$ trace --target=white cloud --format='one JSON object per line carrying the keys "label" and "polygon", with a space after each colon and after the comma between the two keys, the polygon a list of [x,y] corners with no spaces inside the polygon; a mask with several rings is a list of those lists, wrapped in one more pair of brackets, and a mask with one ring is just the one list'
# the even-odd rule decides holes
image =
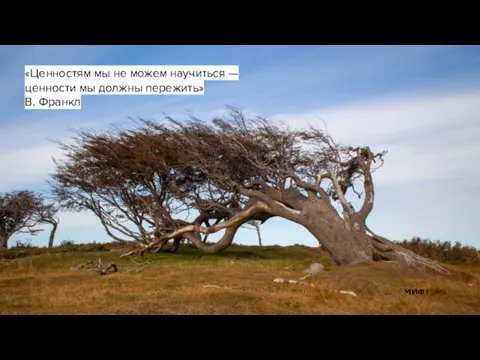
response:
{"label": "white cloud", "polygon": [[397,182],[439,180],[463,178],[468,174],[468,176],[476,176],[480,175],[480,167],[474,165],[477,161],[476,157],[480,150],[480,144],[468,142],[464,144],[457,144],[449,147],[448,142],[444,145],[423,148],[419,145],[406,146],[392,145],[384,146],[390,150],[385,159],[385,165],[374,174],[376,182]]}
{"label": "white cloud", "polygon": [[[55,238],[55,243],[58,244],[64,240],[72,240],[77,243],[99,241],[111,241],[101,224],[98,218],[91,212],[62,212],[57,213],[60,221]],[[25,241],[29,239],[36,245],[45,246],[48,244],[48,240],[52,227],[47,224],[38,227],[38,229],[44,229],[35,236],[33,236],[26,234],[15,234],[10,241],[9,246],[14,246],[17,241]]]}
{"label": "white cloud", "polygon": [[310,123],[323,129],[326,122],[328,132],[336,139],[345,144],[371,146],[373,150],[389,150],[384,167],[375,174],[377,181],[412,181],[440,179],[465,176],[465,174],[480,174],[480,168],[476,156],[480,151],[480,144],[478,140],[480,133],[480,90],[467,90],[462,92],[441,94],[442,93],[419,93],[412,95],[391,96],[373,100],[342,105],[332,108],[321,109],[301,114],[279,114],[272,118],[284,121],[293,127],[303,127]]}
{"label": "white cloud", "polygon": [[61,227],[64,229],[89,228],[98,228],[99,230],[103,230],[99,218],[95,216],[92,212],[88,211],[82,212],[67,212],[63,211],[58,213],[58,217],[60,218],[61,223]]}
{"label": "white cloud", "polygon": [[56,145],[43,145],[39,146],[29,147],[4,153],[0,153],[0,191],[6,191],[13,188],[17,189],[32,185],[38,185],[42,180],[46,180],[48,175],[53,169],[54,164],[51,157],[61,157],[61,153]]}

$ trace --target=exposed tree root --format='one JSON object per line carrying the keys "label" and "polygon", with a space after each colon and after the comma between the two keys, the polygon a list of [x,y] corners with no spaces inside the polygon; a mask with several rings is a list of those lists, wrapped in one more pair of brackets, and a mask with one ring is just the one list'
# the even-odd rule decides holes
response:
{"label": "exposed tree root", "polygon": [[366,230],[370,233],[369,238],[373,247],[374,253],[374,260],[387,261],[391,262],[394,261],[403,261],[407,266],[424,268],[428,268],[442,274],[450,275],[451,273],[437,262],[418,255],[411,251],[385,238],[374,233],[366,226]]}

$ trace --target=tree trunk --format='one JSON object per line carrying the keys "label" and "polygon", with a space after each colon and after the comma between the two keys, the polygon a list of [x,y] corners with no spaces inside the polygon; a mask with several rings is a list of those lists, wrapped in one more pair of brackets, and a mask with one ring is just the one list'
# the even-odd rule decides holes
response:
{"label": "tree trunk", "polygon": [[183,240],[183,237],[177,237],[173,239],[172,244],[168,245],[168,241],[162,242],[159,246],[155,247],[153,252],[158,253],[177,253],[179,249],[181,241]]}
{"label": "tree trunk", "polygon": [[357,231],[341,231],[333,233],[317,226],[314,224],[308,224],[307,228],[329,254],[333,265],[339,266],[346,265],[353,265],[375,261],[387,260],[390,261],[400,261],[409,266],[425,268],[429,268],[440,273],[449,274],[450,272],[444,268],[435,261],[425,258],[410,251],[397,244],[375,234],[371,236]]}
{"label": "tree trunk", "polygon": [[333,264],[338,266],[345,265],[352,265],[372,261],[374,252],[367,235],[361,232],[350,230],[346,231],[341,221],[332,222],[329,226],[318,221],[311,220],[303,224],[307,230],[311,233],[330,255]]}
{"label": "tree trunk", "polygon": [[174,253],[176,253],[178,250],[180,246],[181,240],[184,238],[182,237],[176,237],[175,239],[174,237],[173,243],[171,248],[171,252]]}
{"label": "tree trunk", "polygon": [[8,247],[8,242],[9,238],[10,237],[0,236],[0,248],[7,249]]}
{"label": "tree trunk", "polygon": [[52,226],[53,226],[50,234],[48,246],[50,248],[52,248],[54,243],[55,236],[58,226],[58,224],[57,223],[53,223]]}
{"label": "tree trunk", "polygon": [[262,247],[262,240],[260,231],[260,227],[261,226],[257,225],[255,226],[258,238],[259,243],[259,247]]}
{"label": "tree trunk", "polygon": [[199,234],[197,233],[191,232],[183,234],[185,238],[196,246],[200,250],[208,254],[217,254],[221,252],[227,248],[231,245],[236,234],[242,223],[226,228],[225,232],[221,239],[217,242],[213,244],[207,244],[203,243]]}
{"label": "tree trunk", "polygon": [[410,266],[426,267],[441,273],[447,274],[450,272],[434,261],[420,256],[391,241],[384,238],[372,232],[365,224],[361,216],[354,214],[344,219],[320,202],[313,202],[305,205],[302,211],[293,220],[307,229],[325,249],[329,253],[333,265],[341,266],[344,265],[353,265],[381,260],[401,261]]}

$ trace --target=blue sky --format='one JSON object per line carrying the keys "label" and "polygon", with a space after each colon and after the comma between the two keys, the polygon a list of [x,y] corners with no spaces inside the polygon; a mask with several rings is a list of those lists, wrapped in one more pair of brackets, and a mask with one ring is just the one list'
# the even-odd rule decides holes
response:
{"label": "blue sky", "polygon": [[[376,182],[376,204],[367,224],[375,231],[395,241],[416,236],[453,241],[480,247],[480,234],[474,225],[478,219],[480,165],[476,156],[480,151],[480,46],[262,46],[0,46],[0,192],[16,189],[45,190],[46,175],[53,170],[52,156],[60,158],[61,152],[47,139],[68,140],[72,135],[69,129],[82,127],[104,128],[114,123],[127,123],[129,117],[159,118],[163,112],[176,116],[184,116],[190,109],[200,117],[207,118],[221,113],[227,105],[237,106],[249,113],[286,121],[294,127],[301,127],[309,123],[323,126],[319,119],[325,120],[329,131],[336,139],[355,146],[369,145],[375,150],[389,149],[385,166],[373,175]],[[25,111],[23,105],[24,65],[64,65],[240,65],[240,80],[236,82],[206,82],[205,96],[91,96],[82,98],[82,111]],[[71,239],[77,242],[109,240],[97,219],[89,213],[62,213],[56,241]],[[273,219],[263,224],[262,235],[265,244],[291,245],[297,243],[316,246],[317,242],[302,227],[280,219]],[[243,230],[237,236],[236,243],[253,244],[257,242],[254,230]],[[46,245],[49,230],[31,238],[33,244]],[[22,235],[13,237],[11,245],[28,237]]]}

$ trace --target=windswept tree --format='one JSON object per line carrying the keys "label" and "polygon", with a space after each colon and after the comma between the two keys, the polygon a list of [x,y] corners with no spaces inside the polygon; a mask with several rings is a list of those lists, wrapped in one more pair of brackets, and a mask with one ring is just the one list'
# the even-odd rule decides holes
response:
{"label": "windswept tree", "polygon": [[[444,271],[438,264],[417,255],[373,232],[367,225],[367,218],[373,209],[375,196],[372,174],[383,162],[385,151],[375,153],[367,146],[347,146],[338,144],[326,133],[313,127],[297,130],[260,118],[248,119],[239,110],[231,109],[228,117],[204,121],[191,116],[184,121],[166,117],[165,122],[141,121],[134,130],[105,134],[81,133],[75,145],[62,145],[67,154],[67,161],[57,165],[57,172],[53,174],[55,191],[65,206],[78,209],[89,209],[102,218],[104,224],[111,225],[106,219],[116,201],[121,201],[125,217],[138,226],[137,213],[148,213],[149,223],[155,231],[141,230],[136,237],[130,236],[139,243],[143,252],[154,249],[173,239],[186,239],[207,253],[218,253],[230,245],[240,227],[253,221],[262,223],[273,217],[280,217],[305,227],[330,255],[334,265],[348,265],[380,260],[399,260]],[[192,221],[175,218],[166,198],[184,210],[197,210],[198,216]],[[220,240],[213,244],[206,243],[205,237],[221,230],[226,230]],[[361,206],[356,210],[349,199],[352,194],[361,198]],[[357,187],[363,187],[362,195],[357,191]],[[336,203],[342,207],[340,212],[335,207]]]}
{"label": "windswept tree", "polygon": [[[52,174],[52,188],[63,209],[74,211],[91,211],[98,217],[107,234],[114,240],[134,245],[147,246],[160,238],[178,229],[178,225],[172,216],[189,209],[181,202],[176,201],[172,194],[179,192],[192,181],[185,179],[200,180],[186,169],[180,174],[174,170],[179,154],[167,146],[171,141],[168,134],[154,133],[148,130],[126,131],[114,128],[114,131],[97,134],[86,131],[78,131],[71,144],[60,143],[60,147],[64,151],[66,159],[62,161],[55,161],[56,173]],[[183,237],[175,237],[173,247],[165,248],[166,242],[156,244],[155,251],[175,251]]]}
{"label": "windswept tree", "polygon": [[52,224],[53,228],[50,235],[49,246],[53,245],[54,237],[59,221],[56,215],[57,209],[54,204],[47,204],[43,196],[27,190],[14,190],[0,195],[0,247],[4,248],[8,248],[8,242],[13,235],[24,233],[34,235],[43,230],[37,227],[46,223]]}
{"label": "windswept tree", "polygon": [[52,248],[54,244],[56,232],[58,228],[60,221],[59,217],[57,215],[59,208],[56,204],[52,203],[44,203],[38,208],[38,215],[39,222],[44,224],[48,224],[52,226],[49,237],[48,244],[48,248]]}
{"label": "windswept tree", "polygon": [[261,224],[262,223],[256,220],[252,220],[247,223],[248,224],[247,228],[253,229],[256,230],[258,241],[259,247],[262,247],[262,240],[260,228]]}

